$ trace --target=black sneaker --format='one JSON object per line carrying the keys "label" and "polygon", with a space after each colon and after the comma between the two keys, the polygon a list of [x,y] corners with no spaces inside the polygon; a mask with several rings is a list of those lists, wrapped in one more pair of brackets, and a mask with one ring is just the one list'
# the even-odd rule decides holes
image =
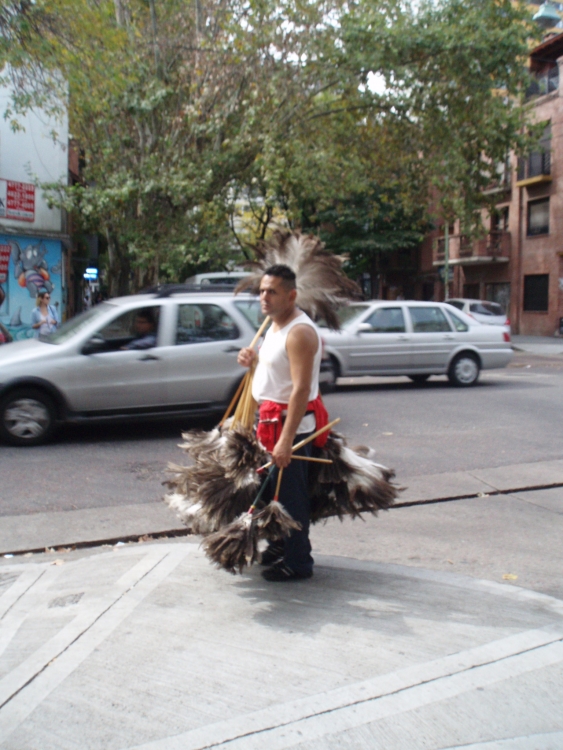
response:
{"label": "black sneaker", "polygon": [[273,582],[280,582],[306,579],[311,578],[313,574],[312,570],[306,573],[297,572],[288,567],[285,563],[281,562],[268,568],[262,572],[262,576],[265,580]]}
{"label": "black sneaker", "polygon": [[260,565],[267,566],[275,565],[283,561],[284,548],[283,544],[274,543],[269,545],[265,551],[261,554]]}

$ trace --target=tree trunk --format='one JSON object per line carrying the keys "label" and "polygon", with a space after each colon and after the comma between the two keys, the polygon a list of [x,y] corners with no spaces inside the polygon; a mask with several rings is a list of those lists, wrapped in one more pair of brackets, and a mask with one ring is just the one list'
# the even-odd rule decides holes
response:
{"label": "tree trunk", "polygon": [[109,264],[108,271],[108,284],[110,297],[123,296],[128,294],[130,290],[130,267],[129,260],[126,253],[122,249],[117,239],[110,231],[106,231]]}

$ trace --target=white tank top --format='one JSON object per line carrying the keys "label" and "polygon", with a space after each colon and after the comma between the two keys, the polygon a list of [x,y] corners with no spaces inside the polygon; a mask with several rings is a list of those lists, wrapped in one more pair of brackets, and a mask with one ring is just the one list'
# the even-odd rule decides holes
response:
{"label": "white tank top", "polygon": [[[322,355],[322,342],[317,328],[312,320],[303,312],[279,330],[273,333],[271,326],[267,332],[259,352],[258,362],[253,379],[252,394],[254,398],[258,403],[269,400],[279,403],[288,403],[293,387],[291,379],[289,361],[286,348],[287,335],[293,326],[301,324],[310,325],[317,333],[318,345],[313,364],[313,373],[309,401],[315,399],[319,392],[319,374]],[[307,431],[312,417],[312,424],[314,430],[314,414],[305,416],[297,432]]]}

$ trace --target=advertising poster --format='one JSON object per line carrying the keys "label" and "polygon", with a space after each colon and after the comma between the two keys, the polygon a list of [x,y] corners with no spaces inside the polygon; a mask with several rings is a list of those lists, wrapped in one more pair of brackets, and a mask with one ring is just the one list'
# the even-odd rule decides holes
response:
{"label": "advertising poster", "polygon": [[0,320],[8,329],[15,340],[33,337],[34,332],[31,326],[31,314],[36,305],[37,292],[48,291],[51,296],[50,303],[56,310],[60,321],[62,314],[62,296],[61,281],[62,249],[60,241],[47,239],[5,235],[0,235]]}

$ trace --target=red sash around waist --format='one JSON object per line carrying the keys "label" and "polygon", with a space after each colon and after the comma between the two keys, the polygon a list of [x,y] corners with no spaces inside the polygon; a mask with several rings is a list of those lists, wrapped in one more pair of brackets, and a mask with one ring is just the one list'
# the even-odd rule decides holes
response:
{"label": "red sash around waist", "polygon": [[[259,408],[259,420],[256,432],[258,438],[267,451],[271,452],[276,444],[281,434],[283,423],[283,419],[282,412],[288,409],[288,404],[284,404],[271,401],[263,401]],[[306,411],[315,414],[316,431],[327,425],[329,420],[328,413],[320,395],[320,394],[313,400],[308,402]],[[325,445],[329,435],[329,429],[314,439],[313,445],[321,448]]]}

